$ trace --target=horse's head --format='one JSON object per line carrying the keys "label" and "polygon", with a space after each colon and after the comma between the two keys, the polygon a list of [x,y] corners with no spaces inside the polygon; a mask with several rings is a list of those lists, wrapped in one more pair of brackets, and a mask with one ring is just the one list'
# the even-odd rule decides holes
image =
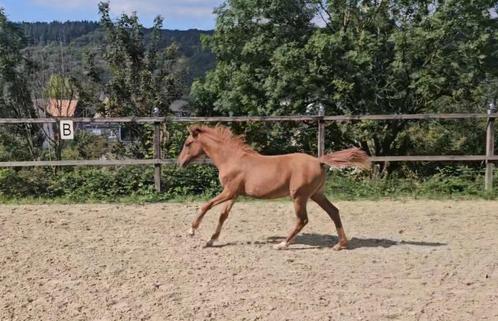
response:
{"label": "horse's head", "polygon": [[199,140],[199,136],[202,132],[202,128],[197,126],[193,126],[188,129],[190,134],[185,141],[181,152],[177,160],[177,164],[182,167],[186,166],[193,160],[199,157],[204,154],[204,151],[201,144]]}

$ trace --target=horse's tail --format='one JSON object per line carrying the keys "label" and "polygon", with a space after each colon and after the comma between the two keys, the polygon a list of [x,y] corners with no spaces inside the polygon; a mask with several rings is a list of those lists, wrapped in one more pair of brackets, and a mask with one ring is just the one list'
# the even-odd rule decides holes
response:
{"label": "horse's tail", "polygon": [[355,167],[367,170],[371,169],[371,162],[366,152],[358,148],[350,148],[348,149],[342,150],[335,152],[330,153],[319,157],[319,161],[323,164],[328,165],[332,167],[342,168],[349,167]]}

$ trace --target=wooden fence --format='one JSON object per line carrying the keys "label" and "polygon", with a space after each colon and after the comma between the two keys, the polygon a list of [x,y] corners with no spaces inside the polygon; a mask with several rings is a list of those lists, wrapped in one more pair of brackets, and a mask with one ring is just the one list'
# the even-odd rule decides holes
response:
{"label": "wooden fence", "polygon": [[0,118],[0,125],[12,124],[43,123],[54,123],[68,119],[76,123],[121,123],[154,124],[154,159],[97,160],[72,160],[50,161],[22,161],[0,162],[0,168],[5,167],[59,166],[108,166],[153,165],[154,169],[155,190],[160,191],[161,185],[160,175],[162,164],[175,164],[175,159],[161,159],[160,138],[160,132],[161,124],[165,122],[192,123],[245,122],[315,122],[318,128],[317,133],[318,150],[317,155],[323,155],[325,139],[325,123],[330,122],[358,121],[371,120],[375,121],[384,120],[390,121],[399,120],[447,120],[470,119],[487,119],[486,134],[486,155],[445,155],[423,156],[372,156],[371,161],[376,162],[416,162],[420,161],[429,162],[453,162],[482,161],[486,162],[485,185],[485,190],[491,190],[493,185],[493,178],[494,162],[498,160],[498,155],[494,155],[495,137],[494,121],[498,117],[498,113],[490,111],[486,113],[421,114],[373,115],[352,115],[326,116],[322,114],[315,116],[248,116],[226,117],[129,117],[107,118],[26,118],[22,119],[12,118]]}

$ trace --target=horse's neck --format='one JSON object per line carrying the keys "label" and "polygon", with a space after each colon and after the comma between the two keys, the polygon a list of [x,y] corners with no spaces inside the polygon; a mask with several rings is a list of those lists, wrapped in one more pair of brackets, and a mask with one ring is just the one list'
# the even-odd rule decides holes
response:
{"label": "horse's neck", "polygon": [[240,157],[241,151],[233,149],[233,147],[228,144],[223,143],[207,137],[202,140],[202,143],[204,151],[208,157],[212,160],[215,166],[219,169],[231,161],[235,158]]}

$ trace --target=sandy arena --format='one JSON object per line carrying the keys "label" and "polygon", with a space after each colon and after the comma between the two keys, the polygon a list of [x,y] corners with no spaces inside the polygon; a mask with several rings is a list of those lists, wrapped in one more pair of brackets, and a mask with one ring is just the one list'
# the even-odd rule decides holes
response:
{"label": "sandy arena", "polygon": [[217,224],[219,208],[207,214],[197,235],[192,238],[187,235],[188,228],[199,204],[95,205],[0,206],[0,320],[300,320],[498,320],[498,201],[380,201],[338,202],[346,232],[351,241],[349,250],[335,252],[328,247],[336,242],[334,227],[327,215],[313,203],[308,206],[310,222],[289,250],[277,251],[271,245],[281,241],[293,224],[294,216],[291,202],[257,202],[236,203],[224,228],[217,248],[202,248]]}

